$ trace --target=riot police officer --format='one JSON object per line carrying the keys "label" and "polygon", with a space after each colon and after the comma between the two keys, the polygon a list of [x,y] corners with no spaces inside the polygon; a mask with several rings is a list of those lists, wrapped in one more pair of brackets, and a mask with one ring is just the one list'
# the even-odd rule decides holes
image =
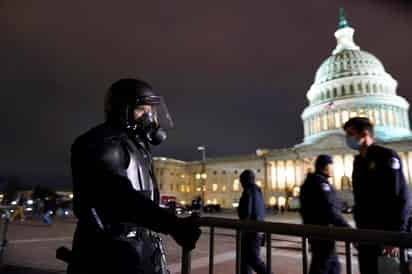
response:
{"label": "riot police officer", "polygon": [[[352,179],[354,198],[354,218],[358,228],[383,230],[398,231],[406,231],[410,204],[410,199],[402,168],[402,163],[399,156],[395,151],[376,144],[374,138],[374,131],[373,126],[368,118],[358,117],[354,117],[345,123],[344,128],[346,134],[347,146],[360,152],[355,158]],[[399,251],[397,248],[365,245],[359,244],[358,249],[359,266],[361,274],[373,274],[378,273],[378,257],[383,254],[396,256]]]}
{"label": "riot police officer", "polygon": [[71,163],[73,179],[74,201],[74,212],[78,220],[73,242],[72,252],[67,273],[131,273],[162,274],[167,273],[165,258],[162,244],[157,232],[169,234],[183,247],[193,249],[200,235],[200,229],[187,219],[181,219],[159,207],[159,193],[154,172],[150,146],[159,144],[167,138],[165,130],[173,126],[172,121],[162,97],[156,95],[148,83],[135,79],[121,79],[111,86],[106,97],[105,108],[106,122],[93,128],[76,139],[71,150]]}
{"label": "riot police officer", "polygon": [[[316,160],[315,165],[315,173],[309,173],[305,181],[301,187],[300,194],[300,199],[301,207],[300,211],[304,224],[329,226],[330,225],[344,227],[349,227],[348,223],[343,217],[341,213],[341,203],[337,196],[336,191],[333,186],[329,183],[328,178],[333,176],[333,163],[332,158],[328,155],[319,155]],[[335,242],[326,240],[318,240],[310,239],[312,258],[309,274],[336,274],[340,273],[340,266],[336,250]]]}
{"label": "riot police officer", "polygon": [[[260,188],[255,183],[255,175],[253,171],[249,170],[244,170],[240,175],[240,181],[244,190],[239,202],[238,215],[241,220],[245,220],[264,221],[265,212],[264,199]],[[265,264],[260,258],[260,248],[264,240],[263,234],[255,232],[243,232],[242,236],[241,255],[242,253],[241,264],[241,274],[252,274],[252,269],[258,274],[263,274],[268,273]]]}

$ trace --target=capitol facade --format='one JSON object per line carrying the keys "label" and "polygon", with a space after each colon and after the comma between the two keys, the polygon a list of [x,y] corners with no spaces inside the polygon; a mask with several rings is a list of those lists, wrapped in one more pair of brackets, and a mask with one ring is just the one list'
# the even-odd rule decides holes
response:
{"label": "capitol facade", "polygon": [[290,148],[280,149],[257,149],[256,154],[210,159],[204,161],[188,162],[164,158],[155,158],[155,168],[161,194],[175,196],[179,202],[188,203],[197,196],[201,196],[206,204],[219,204],[227,209],[236,206],[242,191],[239,181],[239,174],[245,169],[255,170],[258,185],[262,188],[267,205],[287,205],[291,206],[307,173],[313,170],[314,160],[320,154],[332,154],[335,164],[334,177],[330,179],[346,203],[351,204],[351,175],[355,152],[346,146],[342,126],[350,117],[367,117],[375,124],[375,137],[378,143],[394,149],[400,154],[407,183],[412,186],[412,136],[409,119],[409,103],[402,97],[397,94],[397,82],[385,69],[381,61],[372,54],[361,49],[354,41],[354,31],[341,11],[338,30],[334,33],[338,44],[331,54],[320,66],[315,75],[314,81],[307,93],[309,104],[301,114],[304,130],[303,142]]}

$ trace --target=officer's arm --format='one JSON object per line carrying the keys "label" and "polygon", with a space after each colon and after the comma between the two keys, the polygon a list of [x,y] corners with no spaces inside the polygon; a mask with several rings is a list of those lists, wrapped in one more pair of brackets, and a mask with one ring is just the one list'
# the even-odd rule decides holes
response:
{"label": "officer's arm", "polygon": [[[177,217],[166,210],[161,208],[153,201],[149,198],[134,190],[132,184],[128,178],[126,171],[130,160],[128,154],[119,142],[115,142],[103,145],[99,152],[97,161],[98,165],[97,171],[101,171],[98,177],[101,181],[102,193],[108,194],[112,197],[101,197],[108,200],[100,200],[100,205],[103,210],[112,213],[107,215],[114,219],[108,221],[132,222],[158,232],[169,233],[171,228],[177,223]],[[96,196],[100,193],[96,188]]]}
{"label": "officer's arm", "polygon": [[320,197],[322,206],[325,210],[327,219],[329,220],[329,222],[335,226],[347,227],[351,227],[350,226],[339,210],[339,209],[336,205],[337,203],[335,195],[332,195],[332,190],[330,186],[328,184],[322,183],[321,186],[321,193]]}
{"label": "officer's arm", "polygon": [[239,204],[238,213],[239,218],[242,219],[246,219],[250,218],[252,211],[252,200],[248,191],[246,189],[242,194]]}
{"label": "officer's arm", "polygon": [[402,165],[399,156],[394,152],[391,158],[386,161],[387,162],[382,171],[383,176],[382,181],[385,185],[384,189],[386,194],[389,199],[389,203],[393,205],[395,212],[391,210],[388,217],[394,220],[390,225],[389,229],[392,229],[402,231],[406,231],[410,207],[410,199],[404,176],[402,169]]}

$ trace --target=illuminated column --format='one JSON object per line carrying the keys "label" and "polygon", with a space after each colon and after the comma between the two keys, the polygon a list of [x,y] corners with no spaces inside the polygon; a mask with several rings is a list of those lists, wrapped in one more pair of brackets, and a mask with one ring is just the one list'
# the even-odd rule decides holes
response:
{"label": "illuminated column", "polygon": [[373,109],[374,115],[375,125],[379,125],[381,124],[380,119],[379,111],[377,107],[375,105]]}
{"label": "illuminated column", "polygon": [[328,111],[328,129],[332,129],[336,128],[334,126],[334,113],[332,111]]}
{"label": "illuminated column", "polygon": [[276,160],[275,162],[271,162],[271,182],[272,190],[276,190],[278,189],[277,182],[277,175]]}
{"label": "illuminated column", "polygon": [[407,152],[401,152],[399,153],[402,163],[402,165],[405,178],[407,182],[410,182],[410,175],[408,165],[408,161]]}
{"label": "illuminated column", "polygon": [[308,136],[308,122],[309,121],[305,120],[304,125],[304,135],[305,137]]}
{"label": "illuminated column", "polygon": [[353,166],[354,156],[350,154],[348,154],[344,156],[344,175],[349,177],[350,178],[351,178],[353,170]]}
{"label": "illuminated column", "polygon": [[[408,166],[404,167],[408,169],[408,172],[411,176],[412,178],[412,152],[407,152],[407,165]],[[412,180],[411,181],[410,179],[409,184],[412,184]]]}
{"label": "illuminated column", "polygon": [[287,160],[286,163],[286,180],[287,188],[288,188],[292,187],[295,183],[295,170],[294,161],[292,160]]}
{"label": "illuminated column", "polygon": [[407,128],[406,124],[407,116],[407,112],[403,109],[400,110],[401,122],[401,127],[403,128]]}
{"label": "illuminated column", "polygon": [[333,157],[334,165],[334,184],[337,190],[341,190],[341,179],[343,175],[344,177],[344,166],[343,159],[342,155],[337,155]]}
{"label": "illuminated column", "polygon": [[300,186],[303,182],[304,178],[303,177],[303,164],[302,160],[295,160],[295,184],[296,186]]}
{"label": "illuminated column", "polygon": [[386,107],[381,107],[380,109],[381,113],[382,125],[387,126],[388,122],[387,122]]}
{"label": "illuminated column", "polygon": [[349,114],[348,110],[343,110],[341,113],[341,117],[342,125],[344,125],[349,119]]}
{"label": "illuminated column", "polygon": [[278,162],[277,160],[277,183],[278,191],[284,191],[285,189],[285,183],[286,179],[285,172],[285,165],[284,161],[279,160]]}
{"label": "illuminated column", "polygon": [[341,120],[340,110],[336,111],[334,113],[334,122],[335,128],[341,128],[342,125]]}

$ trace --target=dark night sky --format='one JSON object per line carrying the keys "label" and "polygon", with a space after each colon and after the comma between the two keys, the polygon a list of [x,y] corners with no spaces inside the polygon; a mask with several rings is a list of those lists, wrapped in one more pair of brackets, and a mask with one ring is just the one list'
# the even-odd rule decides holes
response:
{"label": "dark night sky", "polygon": [[36,178],[67,176],[69,172],[68,158],[70,145],[75,137],[103,119],[102,104],[105,91],[112,82],[122,77],[140,77],[150,82],[165,98],[176,125],[167,142],[155,150],[154,154],[186,160],[200,159],[200,154],[195,148],[200,144],[208,145],[207,154],[212,157],[232,154],[253,153],[257,147],[279,148],[294,145],[302,140],[303,132],[300,115],[307,103],[305,95],[312,82],[316,69],[335,47],[333,34],[336,29],[338,8],[343,6],[346,10],[350,24],[356,29],[355,40],[360,47],[376,55],[399,83],[398,93],[412,102],[412,82],[411,71],[412,49],[412,6],[406,1],[257,1],[112,1],[60,1],[53,0],[33,1],[1,0],[0,5],[0,81],[0,123],[2,127],[0,137],[0,175],[13,174]]}

